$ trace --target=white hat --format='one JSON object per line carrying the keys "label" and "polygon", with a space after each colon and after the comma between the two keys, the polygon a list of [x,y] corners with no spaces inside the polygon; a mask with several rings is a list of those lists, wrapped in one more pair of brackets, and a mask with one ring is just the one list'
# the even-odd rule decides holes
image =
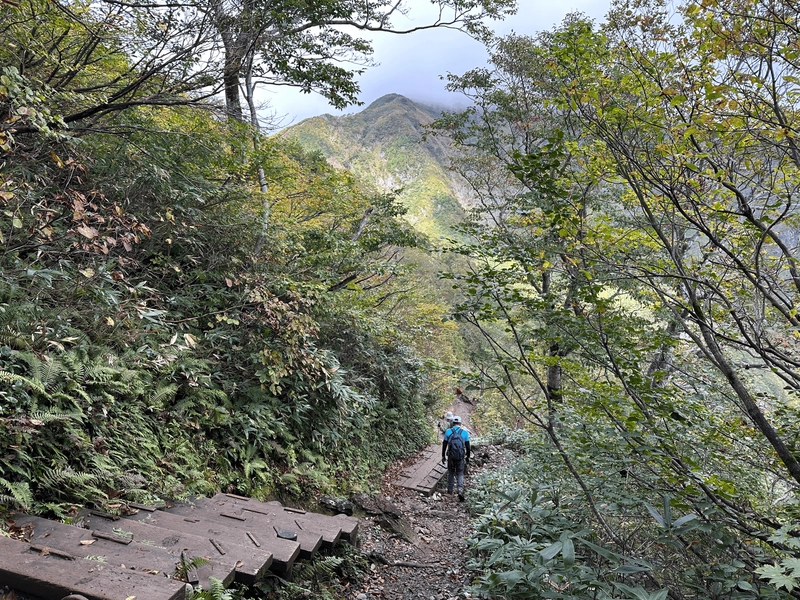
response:
{"label": "white hat", "polygon": [[448,411],[447,411],[444,416],[448,421],[453,419],[453,415],[452,412]]}
{"label": "white hat", "polygon": [[461,424],[461,417],[459,416],[454,416],[452,420],[453,422],[453,424]]}

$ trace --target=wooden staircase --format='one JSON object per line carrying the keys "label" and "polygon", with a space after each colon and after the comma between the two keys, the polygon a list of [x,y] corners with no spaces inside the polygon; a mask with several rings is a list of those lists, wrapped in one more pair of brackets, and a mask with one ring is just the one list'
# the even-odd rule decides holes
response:
{"label": "wooden staircase", "polygon": [[181,570],[187,583],[208,589],[211,576],[228,585],[233,581],[255,584],[269,572],[288,578],[296,561],[313,557],[322,548],[330,548],[342,542],[356,543],[359,523],[357,518],[342,515],[328,516],[234,495],[218,494],[212,498],[161,508],[137,505],[137,513],[121,517],[85,510],[69,525],[21,513],[13,515],[7,522],[12,538],[0,537],[0,585],[43,600],[60,600],[72,594],[90,600],[181,600],[191,594],[191,586],[170,576]]}

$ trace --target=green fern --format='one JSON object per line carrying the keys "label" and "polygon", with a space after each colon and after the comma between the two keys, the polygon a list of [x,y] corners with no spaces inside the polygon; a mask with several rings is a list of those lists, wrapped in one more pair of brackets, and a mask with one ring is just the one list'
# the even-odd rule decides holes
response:
{"label": "green fern", "polygon": [[176,568],[171,577],[180,581],[188,582],[190,572],[202,566],[210,564],[210,561],[201,557],[194,557],[188,558],[182,551]]}
{"label": "green fern", "polygon": [[46,355],[42,358],[30,352],[23,352],[18,354],[19,358],[29,366],[29,377],[35,381],[45,390],[49,391],[56,386],[59,374],[64,371],[64,367],[60,360],[50,357]]}
{"label": "green fern", "polygon": [[30,349],[30,344],[23,334],[13,329],[7,327],[0,330],[0,345],[4,345],[17,350],[26,350]]}
{"label": "green fern", "polygon": [[212,576],[209,579],[209,590],[195,589],[194,593],[191,598],[191,600],[233,600],[233,594],[223,586],[222,581]]}
{"label": "green fern", "polygon": [[27,509],[33,504],[33,496],[27,482],[20,482],[16,483],[0,478],[0,489],[6,490],[6,494],[0,492],[0,506]]}
{"label": "green fern", "polygon": [[298,579],[317,580],[326,580],[333,576],[338,568],[343,564],[345,558],[338,556],[325,556],[303,564],[297,569],[297,575]]}
{"label": "green fern", "polygon": [[47,395],[44,386],[39,382],[32,379],[4,371],[0,371],[0,383],[5,383],[11,385],[21,382],[28,386],[35,391],[43,395]]}
{"label": "green fern", "polygon": [[37,514],[42,514],[51,513],[60,519],[67,521],[74,515],[74,505],[71,503],[65,503],[48,502],[44,503],[38,503],[33,511]]}
{"label": "green fern", "polygon": [[76,421],[81,419],[82,414],[73,412],[69,413],[49,410],[40,410],[38,411],[34,411],[29,414],[30,419],[39,421],[43,424],[54,422]]}
{"label": "green fern", "polygon": [[42,474],[40,484],[51,491],[61,495],[70,494],[88,501],[96,501],[100,499],[107,499],[107,494],[97,487],[102,482],[95,473],[79,472],[69,467],[49,469]]}
{"label": "green fern", "polygon": [[150,396],[148,399],[148,403],[150,406],[161,407],[165,406],[169,402],[174,399],[178,389],[178,386],[174,384],[160,385]]}

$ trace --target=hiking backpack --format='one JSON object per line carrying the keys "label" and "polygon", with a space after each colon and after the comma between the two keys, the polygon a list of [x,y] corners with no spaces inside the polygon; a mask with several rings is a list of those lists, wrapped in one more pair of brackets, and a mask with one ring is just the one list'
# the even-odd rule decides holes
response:
{"label": "hiking backpack", "polygon": [[452,432],[448,442],[448,455],[451,460],[455,461],[459,461],[463,459],[465,455],[465,444],[462,436],[462,432],[461,428],[452,429]]}

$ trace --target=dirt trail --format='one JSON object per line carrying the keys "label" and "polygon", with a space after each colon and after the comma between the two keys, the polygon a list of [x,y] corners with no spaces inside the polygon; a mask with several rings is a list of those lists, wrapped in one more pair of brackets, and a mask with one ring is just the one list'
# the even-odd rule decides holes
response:
{"label": "dirt trail", "polygon": [[[470,527],[469,502],[459,502],[456,496],[446,495],[446,479],[442,482],[436,492],[429,497],[391,484],[406,467],[416,461],[416,457],[410,457],[387,470],[383,478],[382,495],[410,526],[410,535],[390,531],[380,525],[381,517],[368,517],[363,520],[361,539],[361,550],[372,558],[372,571],[359,590],[354,590],[348,598],[356,600],[456,600],[470,597],[467,587],[472,576],[466,566],[466,545],[464,540],[471,532]],[[485,469],[490,469],[502,462],[504,452],[499,448],[486,446],[478,449],[473,448],[473,460],[464,480],[468,499],[473,475]],[[475,433],[468,420],[474,406],[458,398],[448,410],[460,416],[473,437]]]}

